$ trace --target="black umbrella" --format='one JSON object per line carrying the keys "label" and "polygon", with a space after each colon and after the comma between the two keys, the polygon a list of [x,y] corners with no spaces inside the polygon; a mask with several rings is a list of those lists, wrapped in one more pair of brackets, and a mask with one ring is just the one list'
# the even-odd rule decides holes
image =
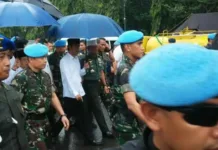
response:
{"label": "black umbrella", "polygon": [[11,2],[24,2],[33,4],[38,6],[42,8],[46,11],[51,15],[57,19],[61,18],[62,16],[63,18],[63,15],[57,7],[52,4],[49,0],[0,0],[0,1]]}

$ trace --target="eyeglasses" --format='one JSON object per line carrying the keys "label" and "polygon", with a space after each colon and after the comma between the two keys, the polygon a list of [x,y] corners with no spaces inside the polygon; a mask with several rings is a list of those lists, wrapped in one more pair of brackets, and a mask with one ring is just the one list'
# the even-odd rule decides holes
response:
{"label": "eyeglasses", "polygon": [[202,126],[207,127],[212,127],[216,125],[218,121],[218,105],[210,104],[209,104],[203,103],[205,104],[192,105],[194,106],[186,107],[170,107],[156,106],[158,107],[168,111],[177,111],[182,113],[183,115],[184,120],[188,123],[194,125]]}

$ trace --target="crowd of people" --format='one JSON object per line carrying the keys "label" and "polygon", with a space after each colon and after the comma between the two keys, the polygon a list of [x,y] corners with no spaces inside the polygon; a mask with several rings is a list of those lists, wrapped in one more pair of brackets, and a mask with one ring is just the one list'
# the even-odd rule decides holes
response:
{"label": "crowd of people", "polygon": [[[102,38],[87,41],[74,38],[66,40],[58,40],[53,43],[37,38],[34,44],[27,45],[28,40],[18,37],[13,40],[5,38],[0,38],[0,77],[1,81],[0,92],[0,149],[7,150],[44,150],[51,149],[63,127],[69,133],[72,126],[78,129],[84,137],[84,143],[97,146],[103,144],[104,138],[115,138],[121,146],[108,149],[113,150],[119,149],[124,150],[198,150],[218,150],[217,140],[218,136],[217,124],[218,118],[216,112],[218,112],[217,99],[218,83],[218,71],[214,68],[218,60],[218,51],[206,49],[213,44],[210,42],[206,48],[192,44],[176,44],[176,39],[169,39],[169,45],[163,46],[145,55],[142,41],[144,36],[142,32],[131,30],[120,35],[113,48],[109,47],[106,39]],[[98,127],[102,134],[102,138],[96,139],[93,131]],[[216,34],[207,36],[209,41],[215,39]]]}

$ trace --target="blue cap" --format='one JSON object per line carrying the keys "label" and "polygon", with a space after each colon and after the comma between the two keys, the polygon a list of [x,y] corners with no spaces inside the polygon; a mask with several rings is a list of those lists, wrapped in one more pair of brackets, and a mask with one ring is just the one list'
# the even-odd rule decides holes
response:
{"label": "blue cap", "polygon": [[0,37],[0,51],[11,50],[15,50],[16,48],[14,42],[13,42],[9,39],[5,37]]}
{"label": "blue cap", "polygon": [[216,33],[211,33],[213,34],[208,34],[208,39],[213,40],[215,39]]}
{"label": "blue cap", "polygon": [[46,56],[48,54],[48,50],[47,46],[43,45],[44,44],[36,43],[38,44],[33,44],[29,45],[24,48],[24,53],[29,57],[37,58],[40,57]]}
{"label": "blue cap", "polygon": [[114,42],[114,46],[117,46],[121,44],[118,42],[118,41],[118,40]]}
{"label": "blue cap", "polygon": [[170,44],[161,47],[149,53],[136,63],[132,70],[130,74],[130,84],[132,88],[141,98],[150,103],[162,106],[185,106],[204,102],[213,97],[218,96],[218,71],[217,67],[218,61],[218,51],[212,50],[208,51],[206,48],[191,44]]}
{"label": "blue cap", "polygon": [[66,45],[66,40],[57,40],[55,43],[55,47],[65,47]]}
{"label": "blue cap", "polygon": [[142,39],[143,39],[144,36],[143,33],[135,30],[129,30],[131,31],[127,31],[123,33],[119,36],[118,41],[120,44],[130,44],[138,41]]}

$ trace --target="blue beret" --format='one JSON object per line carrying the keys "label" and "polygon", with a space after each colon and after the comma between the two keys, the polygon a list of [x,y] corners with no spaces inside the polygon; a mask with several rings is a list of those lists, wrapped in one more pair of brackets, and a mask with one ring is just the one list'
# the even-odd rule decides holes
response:
{"label": "blue beret", "polygon": [[213,34],[208,34],[208,39],[213,40],[215,39],[216,33],[211,33]]}
{"label": "blue beret", "polygon": [[127,31],[123,33],[119,36],[118,41],[120,44],[130,44],[138,41],[144,38],[142,37],[144,36],[143,33],[135,30],[129,30],[131,31]]}
{"label": "blue beret", "polygon": [[9,39],[5,37],[0,37],[0,51],[9,50],[15,50],[16,48],[14,42],[13,42]]}
{"label": "blue beret", "polygon": [[57,40],[55,43],[55,47],[65,47],[66,45],[66,40]]}
{"label": "blue beret", "polygon": [[132,88],[141,98],[150,103],[162,106],[183,106],[195,104],[203,102],[218,95],[218,71],[217,67],[218,61],[218,52],[214,50],[209,51],[202,47],[196,45],[190,44],[170,44],[161,47],[149,53],[136,63],[136,64],[131,71],[130,76],[130,85]]}
{"label": "blue beret", "polygon": [[48,50],[47,46],[46,46],[42,44],[38,43],[39,44],[33,44],[29,45],[24,48],[24,53],[29,57],[37,58],[40,57],[46,56],[48,54]]}

